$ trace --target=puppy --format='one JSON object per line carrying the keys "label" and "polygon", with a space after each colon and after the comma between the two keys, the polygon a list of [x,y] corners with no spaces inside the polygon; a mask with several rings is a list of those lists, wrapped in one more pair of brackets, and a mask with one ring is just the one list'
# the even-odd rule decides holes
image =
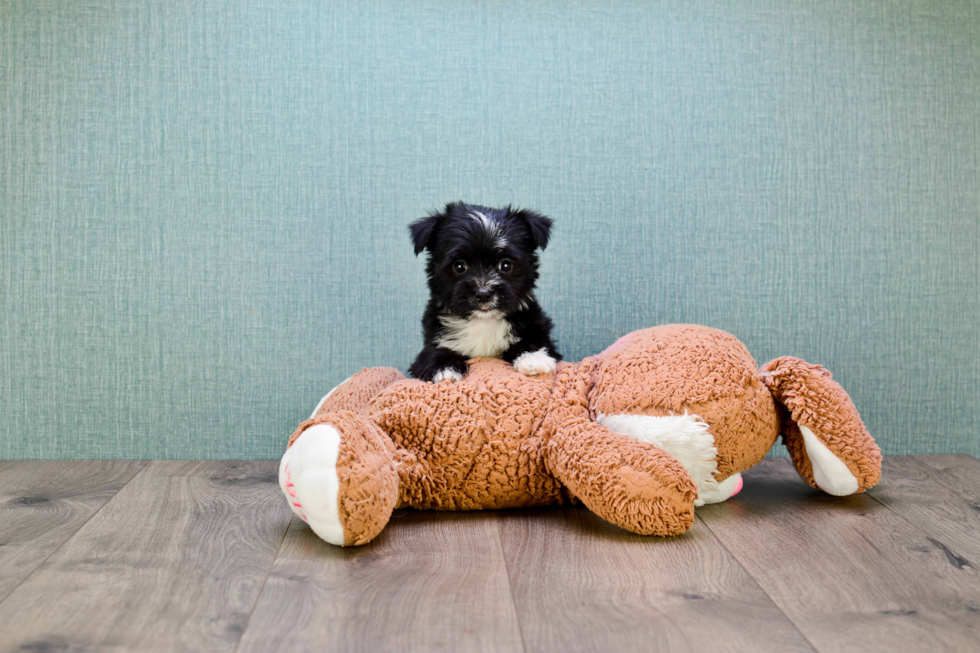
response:
{"label": "puppy", "polygon": [[496,209],[458,202],[447,204],[444,210],[412,223],[409,228],[416,256],[424,250],[430,252],[426,268],[430,298],[422,320],[424,347],[408,371],[413,377],[427,381],[460,380],[467,370],[467,359],[479,356],[501,358],[528,376],[552,372],[561,358],[550,335],[553,324],[538,304],[533,293],[538,274],[537,248],[544,249],[548,243],[552,220],[531,210],[506,208]]}

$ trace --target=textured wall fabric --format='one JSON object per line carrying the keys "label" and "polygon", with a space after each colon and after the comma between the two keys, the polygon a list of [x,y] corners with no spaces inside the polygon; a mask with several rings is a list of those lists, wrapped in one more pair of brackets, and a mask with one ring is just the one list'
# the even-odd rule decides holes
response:
{"label": "textured wall fabric", "polygon": [[597,352],[630,330],[661,323],[693,322],[728,330],[744,341],[759,363],[783,354],[826,365],[848,391],[885,453],[980,452],[980,2],[747,0],[739,2],[361,0],[357,2],[168,0],[1,2],[0,16],[0,457],[274,458],[323,393],[364,365],[407,367],[421,343],[419,321],[425,300],[423,262],[414,258],[404,225],[449,200],[532,206],[557,219],[552,244],[544,254],[539,299],[555,320],[559,347],[572,360]]}

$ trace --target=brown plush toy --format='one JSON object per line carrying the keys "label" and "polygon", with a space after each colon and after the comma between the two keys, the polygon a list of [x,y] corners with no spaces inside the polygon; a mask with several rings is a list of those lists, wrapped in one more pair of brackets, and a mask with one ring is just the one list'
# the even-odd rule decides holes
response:
{"label": "brown plush toy", "polygon": [[634,533],[667,536],[682,533],[692,526],[695,506],[727,500],[742,488],[740,473],[761,461],[781,433],[799,474],[812,486],[839,497],[866,490],[879,480],[881,455],[848,396],[824,368],[785,356],[758,368],[743,344],[727,333],[701,326],[671,325],[640,330],[627,335],[600,354],[577,363],[560,362],[555,373],[525,377],[500,359],[474,359],[462,381],[433,383],[405,379],[395,368],[365,368],[329,393],[292,436],[280,466],[280,484],[293,509],[324,541],[343,546],[366,544],[385,527],[394,508],[449,510],[496,509],[566,503],[576,498],[601,517]]}

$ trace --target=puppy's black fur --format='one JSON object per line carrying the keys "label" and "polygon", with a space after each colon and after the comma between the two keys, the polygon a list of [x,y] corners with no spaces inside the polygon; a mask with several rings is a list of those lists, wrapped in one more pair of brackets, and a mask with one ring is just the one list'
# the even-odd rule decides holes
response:
{"label": "puppy's black fur", "polygon": [[450,378],[457,380],[467,371],[466,360],[476,356],[499,357],[512,364],[522,355],[539,352],[537,360],[548,364],[545,354],[551,358],[550,366],[562,358],[550,336],[552,322],[537,303],[533,293],[538,275],[537,248],[544,249],[548,243],[552,220],[533,211],[508,207],[497,209],[458,202],[447,204],[444,210],[412,223],[409,227],[416,255],[427,249],[429,255],[426,269],[430,296],[422,321],[425,346],[409,369],[411,376],[428,381]]}

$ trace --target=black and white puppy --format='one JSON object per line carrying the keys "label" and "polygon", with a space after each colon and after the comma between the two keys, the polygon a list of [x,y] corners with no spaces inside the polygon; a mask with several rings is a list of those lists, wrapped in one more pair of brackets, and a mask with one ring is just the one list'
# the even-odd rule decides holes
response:
{"label": "black and white puppy", "polygon": [[531,210],[505,208],[497,209],[457,202],[447,204],[444,210],[412,223],[409,227],[416,255],[428,249],[427,274],[430,298],[422,320],[424,347],[408,370],[412,376],[427,381],[460,380],[467,370],[466,360],[477,356],[502,358],[527,376],[553,372],[561,357],[550,337],[552,322],[537,303],[533,293],[538,274],[537,248],[544,249],[548,243],[552,220]]}

